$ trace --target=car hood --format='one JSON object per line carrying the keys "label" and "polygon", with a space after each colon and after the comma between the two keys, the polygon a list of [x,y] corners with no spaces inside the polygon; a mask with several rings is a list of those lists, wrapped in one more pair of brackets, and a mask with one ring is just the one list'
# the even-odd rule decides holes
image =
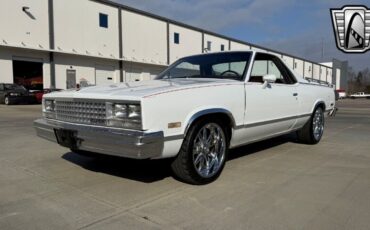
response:
{"label": "car hood", "polygon": [[234,80],[222,79],[201,79],[181,79],[159,80],[155,80],[135,82],[124,83],[114,84],[102,86],[96,86],[84,88],[78,91],[74,90],[69,90],[60,92],[56,92],[45,95],[45,98],[78,98],[83,99],[85,98],[96,99],[139,100],[140,98],[154,96],[160,94],[167,93],[184,89],[188,89],[202,87],[207,87],[228,84],[240,84],[240,82]]}

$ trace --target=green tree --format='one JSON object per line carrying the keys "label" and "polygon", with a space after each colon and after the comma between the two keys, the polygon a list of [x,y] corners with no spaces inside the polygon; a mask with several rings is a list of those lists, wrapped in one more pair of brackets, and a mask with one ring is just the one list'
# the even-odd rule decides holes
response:
{"label": "green tree", "polygon": [[356,82],[359,87],[362,86],[363,78],[363,73],[361,72],[359,72],[356,79]]}

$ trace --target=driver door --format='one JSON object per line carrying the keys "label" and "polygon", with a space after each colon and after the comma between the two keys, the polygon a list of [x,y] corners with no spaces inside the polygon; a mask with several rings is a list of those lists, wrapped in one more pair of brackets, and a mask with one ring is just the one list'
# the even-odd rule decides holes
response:
{"label": "driver door", "polygon": [[[299,106],[298,95],[297,82],[294,76],[281,60],[275,56],[267,54],[261,54],[257,53],[255,59],[252,69],[251,76],[245,86],[245,97],[246,105],[244,125],[246,138],[249,140],[258,140],[278,135],[292,130],[296,120],[295,116],[297,115]],[[263,75],[271,74],[275,75],[277,79],[275,83],[271,83],[264,87]]]}

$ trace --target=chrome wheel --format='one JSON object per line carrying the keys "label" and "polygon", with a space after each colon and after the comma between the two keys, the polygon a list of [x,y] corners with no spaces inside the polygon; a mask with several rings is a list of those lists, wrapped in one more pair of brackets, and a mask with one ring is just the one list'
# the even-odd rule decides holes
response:
{"label": "chrome wheel", "polygon": [[320,140],[323,134],[324,130],[324,114],[322,108],[318,108],[315,112],[315,113],[312,120],[312,127],[313,135],[316,141]]}
{"label": "chrome wheel", "polygon": [[197,173],[204,178],[209,178],[217,174],[222,167],[225,160],[226,144],[226,138],[223,130],[218,124],[214,123],[209,123],[200,129],[194,140],[193,145],[193,163]]}
{"label": "chrome wheel", "polygon": [[4,102],[5,105],[9,105],[10,103],[10,101],[8,97],[5,97]]}

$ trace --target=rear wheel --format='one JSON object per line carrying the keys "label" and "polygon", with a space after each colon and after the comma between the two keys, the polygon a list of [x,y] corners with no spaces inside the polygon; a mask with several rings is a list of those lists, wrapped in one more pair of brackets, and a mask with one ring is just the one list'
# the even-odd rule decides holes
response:
{"label": "rear wheel", "polygon": [[173,162],[171,166],[173,171],[178,178],[188,183],[200,185],[207,184],[217,179],[223,170],[226,160],[228,149],[228,138],[221,121],[214,119],[210,120],[202,119],[192,126],[185,138],[177,158]]}
{"label": "rear wheel", "polygon": [[315,144],[319,143],[321,139],[324,132],[325,122],[325,120],[324,111],[322,107],[317,107],[312,115],[310,119],[306,124],[301,130],[297,131],[298,139],[300,142],[308,144]]}

